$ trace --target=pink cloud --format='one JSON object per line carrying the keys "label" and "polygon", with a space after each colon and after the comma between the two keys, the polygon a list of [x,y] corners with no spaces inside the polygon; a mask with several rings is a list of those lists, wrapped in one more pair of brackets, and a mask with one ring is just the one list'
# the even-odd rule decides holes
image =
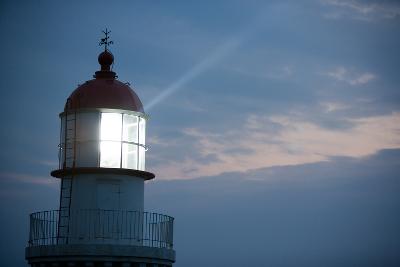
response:
{"label": "pink cloud", "polygon": [[[207,132],[202,129],[193,128],[185,129],[184,133],[196,140],[194,147],[202,156],[215,155],[219,160],[208,162],[200,162],[193,158],[187,157],[182,161],[157,166],[156,171],[163,179],[180,178],[192,178],[202,176],[216,175],[224,172],[241,171],[273,166],[302,164],[328,160],[333,156],[361,157],[373,154],[382,149],[393,148],[400,148],[400,113],[394,113],[388,115],[362,118],[358,119],[347,119],[354,127],[342,129],[327,129],[307,120],[299,120],[286,116],[275,116],[271,117],[254,115],[249,116],[244,128],[218,133]],[[271,131],[267,129],[270,124],[279,125],[280,131]],[[239,153],[232,153],[233,149]],[[241,149],[247,153],[240,153]]]}

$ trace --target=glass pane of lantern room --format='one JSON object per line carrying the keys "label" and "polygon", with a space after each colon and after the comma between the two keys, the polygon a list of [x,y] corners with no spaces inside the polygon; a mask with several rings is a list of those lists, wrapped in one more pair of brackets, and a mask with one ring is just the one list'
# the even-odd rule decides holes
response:
{"label": "glass pane of lantern room", "polygon": [[123,116],[123,141],[137,143],[138,141],[138,116],[125,114]]}
{"label": "glass pane of lantern room", "polygon": [[124,143],[122,145],[122,168],[133,169],[137,169],[137,145],[136,145]]}
{"label": "glass pane of lantern room", "polygon": [[146,171],[145,170],[145,148],[141,146],[137,146],[139,147],[139,157],[138,170]]}
{"label": "glass pane of lantern room", "polygon": [[64,115],[62,118],[61,116],[61,131],[60,135],[59,154],[59,168],[60,170],[63,166],[65,157],[65,138],[65,122],[66,120]]}
{"label": "glass pane of lantern room", "polygon": [[101,116],[101,120],[100,139],[103,140],[108,140],[119,141],[121,140],[122,126],[122,114],[116,113],[102,113]]}
{"label": "glass pane of lantern room", "polygon": [[120,142],[112,141],[101,141],[100,144],[100,167],[113,168],[120,168],[121,156],[121,144]]}
{"label": "glass pane of lantern room", "polygon": [[143,118],[139,118],[139,144],[141,144],[145,145],[145,134],[146,120]]}

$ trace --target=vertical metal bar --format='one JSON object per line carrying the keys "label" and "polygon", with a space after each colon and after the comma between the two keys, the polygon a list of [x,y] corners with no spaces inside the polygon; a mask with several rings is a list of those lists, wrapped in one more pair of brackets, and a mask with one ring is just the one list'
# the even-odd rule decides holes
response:
{"label": "vertical metal bar", "polygon": [[162,233],[163,235],[162,226],[163,228],[162,221],[162,215],[158,215],[157,217],[158,217],[157,225],[158,237],[158,247],[162,248]]}
{"label": "vertical metal bar", "polygon": [[162,217],[163,216],[159,215],[158,214],[159,220],[157,224],[158,226],[159,242],[159,247],[162,247],[162,226],[163,228],[162,221]]}
{"label": "vertical metal bar", "polygon": [[158,227],[159,229],[158,224],[158,214],[155,214],[156,219],[155,222],[154,226],[155,228],[155,246],[158,247],[159,234]]}
{"label": "vertical metal bar", "polygon": [[[107,234],[111,233],[110,232],[110,222],[109,224],[110,220],[110,216],[107,216],[108,220],[107,230]],[[109,211],[108,213],[110,213]]]}
{"label": "vertical metal bar", "polygon": [[100,221],[104,222],[102,224],[102,239],[104,239],[105,222],[104,213],[102,210],[101,212],[103,219]]}
{"label": "vertical metal bar", "polygon": [[123,154],[122,151],[123,143],[123,139],[124,123],[124,115],[122,112],[121,117],[121,129],[120,144],[120,168],[122,168],[122,160],[123,162],[122,158]]}
{"label": "vertical metal bar", "polygon": [[32,217],[31,219],[32,215],[33,214],[29,215],[29,225],[30,223],[29,231],[29,235],[28,246],[31,246],[32,238]]}
{"label": "vertical metal bar", "polygon": [[122,214],[124,215],[121,217],[126,219],[122,220],[122,226],[123,230],[121,234],[122,238],[122,239],[126,239],[127,227],[127,211],[123,211]]}
{"label": "vertical metal bar", "polygon": [[142,238],[140,232],[140,228],[143,222],[141,222],[141,217],[143,214],[142,212],[138,212],[137,214],[137,218],[136,219],[138,224],[137,225],[137,237],[139,242],[142,242]]}
{"label": "vertical metal bar", "polygon": [[97,166],[100,167],[102,166],[100,166],[101,158],[101,130],[102,118],[102,114],[104,113],[99,112],[99,116],[98,121],[99,119],[99,123],[98,136],[99,134],[98,143],[98,162]]}
{"label": "vertical metal bar", "polygon": [[49,233],[48,240],[49,244],[52,244],[52,238],[53,224],[52,215],[52,211],[49,211]]}
{"label": "vertical metal bar", "polygon": [[31,229],[30,229],[32,244],[34,244],[35,240],[34,238],[36,237],[35,230],[34,218],[34,214],[31,214],[30,217]]}
{"label": "vertical metal bar", "polygon": [[118,226],[117,231],[118,231],[117,233],[119,237],[119,240],[123,239],[122,238],[122,223],[121,225],[122,219],[122,211],[120,210],[118,211],[117,212],[117,224]]}
{"label": "vertical metal bar", "polygon": [[63,169],[67,168],[66,167],[66,163],[67,149],[67,135],[68,129],[67,125],[68,121],[68,114],[69,104],[71,99],[69,98],[68,97],[66,105],[67,107],[65,115],[64,132],[64,152],[63,165]]}
{"label": "vertical metal bar", "polygon": [[153,213],[153,218],[155,217],[155,219],[153,219],[153,236],[154,243],[153,247],[156,246],[157,246],[157,214]]}
{"label": "vertical metal bar", "polygon": [[46,229],[44,239],[45,239],[45,243],[48,244],[48,237],[50,232],[49,229],[50,231],[49,218],[49,211],[46,211],[45,220]]}
{"label": "vertical metal bar", "polygon": [[145,231],[146,235],[145,233],[145,240],[146,240],[150,239],[148,237],[149,234],[148,231],[149,233],[148,228],[148,215],[149,215],[146,211],[145,215],[146,214],[145,218],[146,216],[145,224],[144,226],[146,230]]}
{"label": "vertical metal bar", "polygon": [[141,236],[142,234],[141,238],[143,243],[144,244],[146,237],[147,234],[146,231],[147,228],[146,227],[147,222],[146,217],[147,219],[147,214],[148,213],[144,212],[142,214],[142,218],[143,216],[141,223],[140,221],[142,229],[140,230],[142,231]]}
{"label": "vertical metal bar", "polygon": [[58,212],[56,211],[54,211],[54,218],[55,222],[54,233],[54,244],[57,244],[58,228]]}
{"label": "vertical metal bar", "polygon": [[156,215],[154,212],[152,216],[153,217],[152,230],[153,234],[152,241],[153,239],[152,246],[153,247],[154,247],[154,243],[156,243],[157,235],[156,219],[153,218],[157,216]]}
{"label": "vertical metal bar", "polygon": [[149,242],[149,246],[151,246],[152,239],[151,226],[151,218],[152,214],[150,213],[148,213],[148,218],[149,216],[147,224],[148,226],[148,234],[149,234],[148,238]]}
{"label": "vertical metal bar", "polygon": [[42,235],[42,239],[45,245],[46,245],[46,237],[48,229],[47,221],[46,219],[47,215],[47,211],[42,215],[44,215],[43,218],[42,222],[44,225],[44,227]]}
{"label": "vertical metal bar", "polygon": [[50,211],[51,222],[50,224],[51,228],[50,233],[51,231],[50,242],[53,246],[54,227],[54,212],[52,211]]}
{"label": "vertical metal bar", "polygon": [[122,239],[121,234],[122,230],[121,232],[121,218],[122,212],[123,211],[119,210],[117,212],[117,237],[120,241]]}
{"label": "vertical metal bar", "polygon": [[149,213],[150,220],[149,225],[149,229],[150,235],[149,240],[150,238],[150,246],[153,247],[154,236],[154,232],[153,229],[154,231],[153,227],[154,229],[153,222],[153,213]]}
{"label": "vertical metal bar", "polygon": [[[126,211],[121,210],[121,240],[124,239],[125,239],[126,227]],[[124,219],[125,217],[125,221]]]}
{"label": "vertical metal bar", "polygon": [[138,213],[137,211],[137,219],[136,217],[137,223],[137,233],[138,241],[142,243],[143,236],[142,232],[144,231],[141,230],[142,224],[143,226],[144,218],[143,220],[144,213],[139,211]]}
{"label": "vertical metal bar", "polygon": [[133,212],[130,211],[129,214],[129,220],[127,224],[129,227],[129,235],[127,231],[128,236],[129,240],[129,244],[132,245],[132,225],[134,228],[134,222],[132,222],[132,216]]}
{"label": "vertical metal bar", "polygon": [[58,156],[59,162],[58,166],[60,170],[61,169],[62,155],[63,151],[62,150],[63,143],[62,145],[62,134],[63,124],[62,119],[61,117],[60,133],[59,140],[60,144],[59,142],[59,147]]}
{"label": "vertical metal bar", "polygon": [[158,231],[158,247],[162,248],[162,233],[163,235],[162,226],[163,228],[162,221],[162,215],[158,215],[157,217],[158,217],[157,227]]}
{"label": "vertical metal bar", "polygon": [[30,220],[30,229],[29,233],[30,239],[30,245],[33,245],[34,239],[34,229],[33,214],[32,214],[29,216]]}
{"label": "vertical metal bar", "polygon": [[139,225],[139,216],[140,216],[138,212],[135,211],[134,214],[135,218],[134,216],[134,238],[138,240],[136,241],[140,241],[139,233],[138,229]]}
{"label": "vertical metal bar", "polygon": [[153,236],[154,242],[154,246],[157,247],[158,237],[158,226],[157,222],[158,218],[157,219],[158,215],[156,214],[154,214],[155,219],[153,223],[154,233],[154,238]]}
{"label": "vertical metal bar", "polygon": [[34,241],[36,245],[36,239],[37,235],[36,231],[37,233],[36,226],[37,228],[36,224],[35,217],[33,217],[34,221],[33,222],[34,226],[32,227],[34,227],[33,229],[34,237]]}
{"label": "vertical metal bar", "polygon": [[47,244],[47,240],[48,230],[48,212],[47,210],[44,214],[43,222],[44,224],[44,229],[42,239],[43,237],[44,244],[48,245]]}
{"label": "vertical metal bar", "polygon": [[120,233],[119,238],[120,236],[120,242],[122,242],[122,240],[124,237],[124,213],[126,213],[122,210],[119,210],[120,216],[119,227],[120,225]]}
{"label": "vertical metal bar", "polygon": [[56,209],[53,214],[54,216],[55,225],[54,226],[54,239],[53,244],[57,244],[58,228],[58,213]]}
{"label": "vertical metal bar", "polygon": [[164,240],[165,244],[164,244],[166,248],[168,244],[168,233],[169,217],[167,216],[165,217],[164,226],[165,232],[164,236],[165,234]]}
{"label": "vertical metal bar", "polygon": [[123,233],[123,238],[126,239],[127,237],[128,230],[127,227],[127,219],[128,211],[124,211],[124,215],[125,219],[123,225],[123,230],[124,228]]}
{"label": "vertical metal bar", "polygon": [[140,116],[137,116],[137,139],[136,152],[137,156],[136,169],[139,170],[140,165],[139,163],[141,159],[140,160],[140,155],[139,151],[140,147],[139,145],[140,137],[140,129],[139,131],[140,125],[140,118],[141,120]]}
{"label": "vertical metal bar", "polygon": [[146,222],[147,236],[146,238],[149,242],[150,238],[150,230],[149,226],[150,228],[149,222],[149,218],[150,214],[148,213],[146,213]]}
{"label": "vertical metal bar", "polygon": [[52,245],[54,244],[55,232],[55,227],[56,223],[55,218],[55,211],[50,212],[52,213]]}
{"label": "vertical metal bar", "polygon": [[117,223],[118,227],[117,232],[118,230],[117,234],[118,232],[118,239],[121,240],[122,238],[121,234],[122,232],[122,223],[121,225],[122,219],[122,211],[120,210],[118,211],[117,212]]}
{"label": "vertical metal bar", "polygon": [[48,236],[46,237],[48,241],[47,240],[48,244],[51,244],[51,237],[50,239],[51,235],[52,226],[51,221],[51,211],[49,211],[48,214]]}
{"label": "vertical metal bar", "polygon": [[42,235],[41,233],[41,238],[44,244],[45,246],[46,244],[46,239],[45,239],[47,231],[47,227],[46,220],[45,221],[47,211],[46,210],[43,214],[43,217],[41,222],[43,226]]}
{"label": "vertical metal bar", "polygon": [[161,248],[164,247],[164,222],[165,218],[164,217],[166,216],[160,216],[160,220],[159,224],[160,230],[160,246]]}
{"label": "vertical metal bar", "polygon": [[141,242],[140,232],[139,228],[140,230],[140,224],[141,226],[140,219],[141,213],[138,211],[134,213],[135,215],[135,219],[134,217],[135,223],[134,234],[136,239],[137,239],[138,242]]}
{"label": "vertical metal bar", "polygon": [[74,140],[73,147],[74,145],[73,152],[73,168],[77,167],[76,166],[76,147],[77,141],[76,143],[77,131],[77,111],[75,108],[74,113]]}
{"label": "vertical metal bar", "polygon": [[173,228],[174,224],[174,218],[171,218],[171,248],[173,247],[174,243],[174,226]]}
{"label": "vertical metal bar", "polygon": [[90,210],[85,209],[85,217],[86,225],[85,229],[87,226],[86,232],[86,236],[87,240],[91,240],[91,227],[90,214]]}
{"label": "vertical metal bar", "polygon": [[115,239],[116,236],[113,234],[115,233],[117,229],[115,228],[118,228],[114,226],[115,224],[115,218],[116,218],[115,214],[115,210],[113,210],[112,213],[112,227],[113,225],[112,229],[111,227],[112,239]]}

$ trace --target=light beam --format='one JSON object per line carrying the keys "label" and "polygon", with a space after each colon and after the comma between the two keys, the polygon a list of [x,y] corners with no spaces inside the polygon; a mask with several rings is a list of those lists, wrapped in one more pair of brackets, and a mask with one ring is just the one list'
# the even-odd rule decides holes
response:
{"label": "light beam", "polygon": [[225,42],[212,51],[207,57],[198,63],[194,65],[191,69],[182,75],[179,79],[174,82],[159,94],[155,97],[146,105],[145,110],[149,111],[172,94],[183,88],[185,85],[218,63],[225,58],[230,55],[240,46],[252,36],[260,27],[263,23],[259,22],[262,17],[257,17],[250,26],[243,31],[238,34],[234,37]]}

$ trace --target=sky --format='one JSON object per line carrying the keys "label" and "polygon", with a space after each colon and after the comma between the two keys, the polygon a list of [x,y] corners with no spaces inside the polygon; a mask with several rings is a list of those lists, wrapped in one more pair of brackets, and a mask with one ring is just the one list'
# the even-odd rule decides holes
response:
{"label": "sky", "polygon": [[28,236],[28,213],[58,208],[59,184],[49,173],[58,166],[57,150],[60,124],[58,116],[67,98],[78,85],[90,79],[98,69],[97,56],[102,50],[98,43],[105,28],[109,28],[114,44],[110,47],[115,59],[113,68],[122,82],[129,82],[141,99],[148,115],[146,169],[156,174],[156,180],[146,183],[145,208],[175,216],[175,248],[177,252],[177,266],[400,266],[399,211],[400,200],[400,2],[392,0],[222,1],[84,1],[0,1],[1,52],[0,116],[3,126],[0,132],[0,230],[3,237],[0,242],[0,256],[8,266],[25,266],[24,251]]}

